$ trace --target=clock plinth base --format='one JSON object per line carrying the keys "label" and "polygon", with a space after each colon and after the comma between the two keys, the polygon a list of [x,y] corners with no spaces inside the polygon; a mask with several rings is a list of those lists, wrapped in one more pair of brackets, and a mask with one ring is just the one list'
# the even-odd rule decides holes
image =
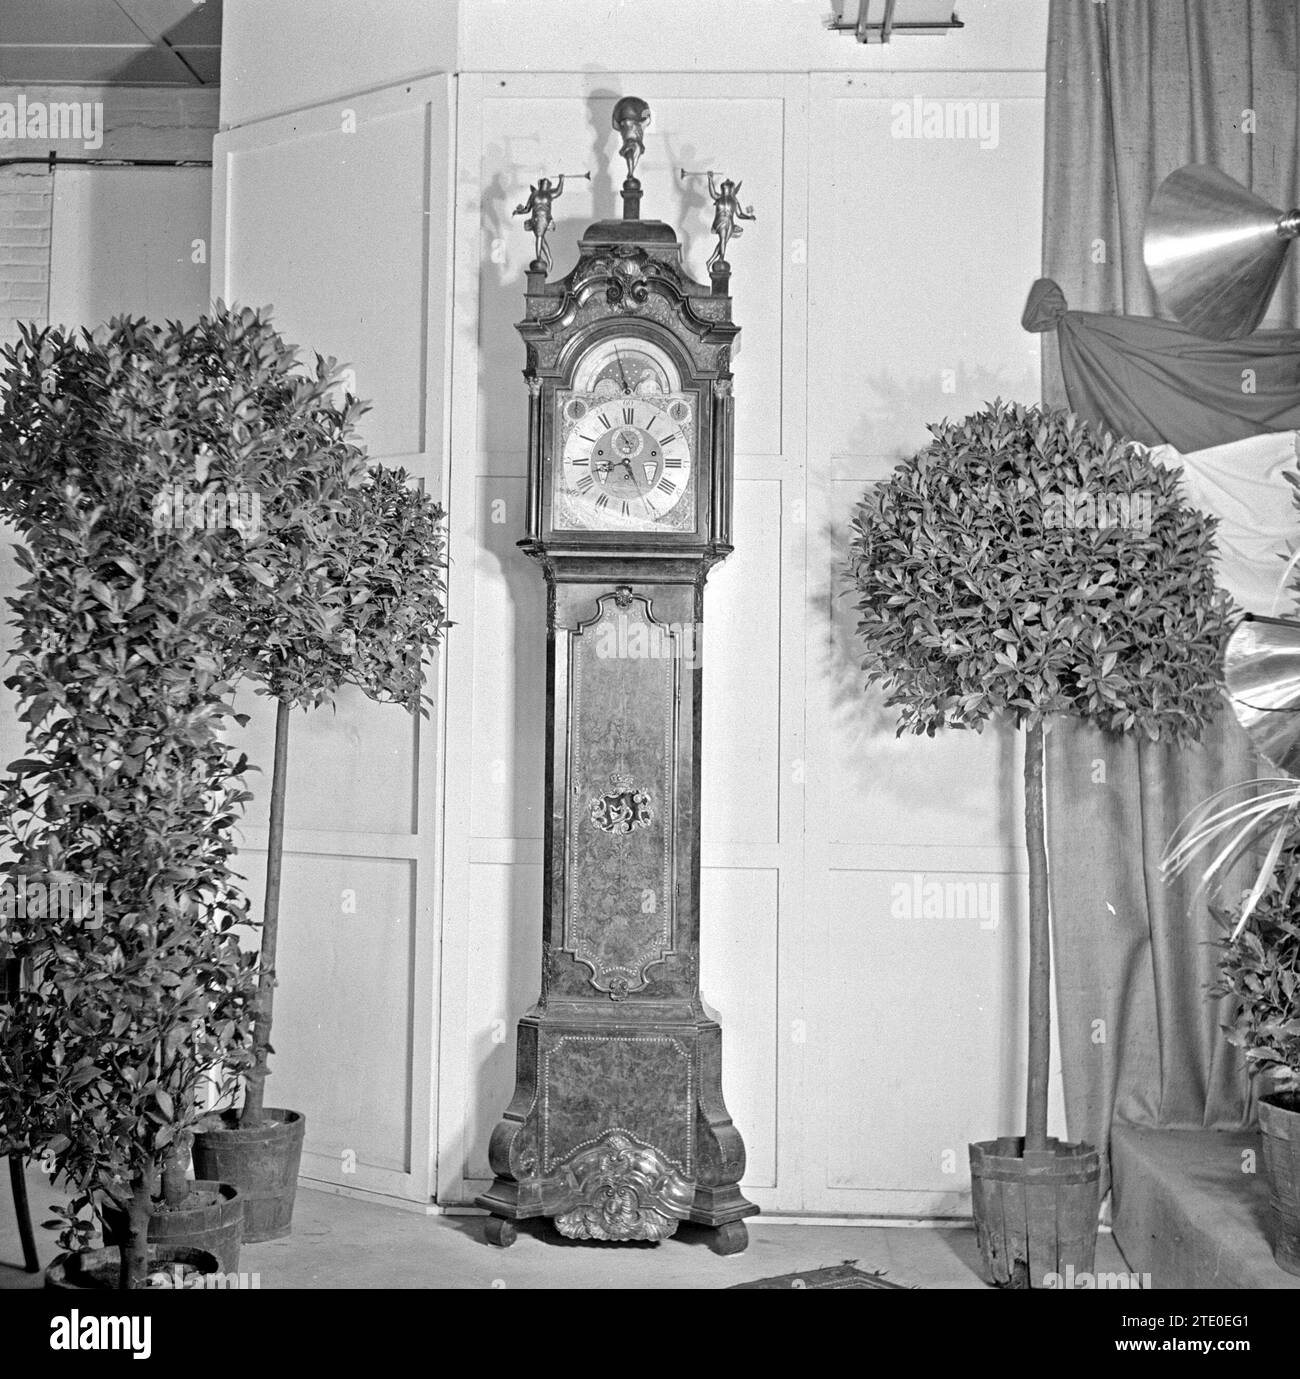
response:
{"label": "clock plinth base", "polygon": [[[611,1002],[595,1019],[574,1009],[526,1015],[518,1024],[516,1096],[493,1134],[488,1157],[497,1179],[475,1202],[492,1213],[486,1229],[489,1242],[503,1246],[514,1241],[513,1221],[551,1217],[560,1233],[572,1239],[657,1242],[673,1235],[683,1220],[714,1230],[713,1250],[720,1254],[739,1252],[748,1240],[741,1220],[759,1210],[742,1196],[738,1184],[745,1167],[744,1145],[723,1104],[720,1082],[721,1032],[715,1020],[685,1009],[680,1016],[623,1023]],[[596,1084],[608,1090],[598,1105],[590,1091]]]}

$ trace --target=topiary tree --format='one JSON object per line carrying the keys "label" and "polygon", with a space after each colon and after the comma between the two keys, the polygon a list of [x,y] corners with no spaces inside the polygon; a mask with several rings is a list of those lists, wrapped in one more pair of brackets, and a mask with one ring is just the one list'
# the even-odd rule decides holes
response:
{"label": "topiary tree", "polygon": [[225,662],[234,676],[246,678],[276,702],[265,899],[261,933],[261,980],[255,1018],[257,1058],[247,1073],[239,1124],[247,1130],[263,1124],[273,1018],[289,736],[291,710],[330,703],[343,685],[356,685],[370,698],[421,711],[426,657],[439,642],[445,623],[445,540],[442,508],[411,482],[404,470],[369,465],[364,449],[355,440],[355,421],[366,409],[350,397],[339,411],[327,401],[333,378],[312,401],[307,424],[326,424],[331,443],[314,449],[311,465],[301,471],[307,497],[272,514],[257,563],[244,571],[219,619]]}
{"label": "topiary tree", "polygon": [[102,1193],[128,1215],[119,1278],[125,1288],[145,1281],[149,1219],[161,1202],[184,1198],[186,1143],[200,1114],[196,1092],[205,1077],[232,1075],[250,1055],[255,956],[242,952],[235,929],[249,918],[233,872],[231,831],[246,799],[243,766],[224,742],[232,690],[211,642],[211,607],[229,595],[257,534],[226,525],[159,521],[159,498],[182,489],[230,492],[243,486],[249,458],[229,380],[259,376],[267,342],[262,331],[224,316],[188,329],[120,319],[93,335],[29,329],[0,356],[0,510],[24,540],[17,560],[27,579],[10,603],[18,638],[8,685],[17,691],[27,729],[27,756],[11,765],[0,806],[7,904],[0,914],[0,958],[21,960],[28,977],[20,993],[0,1009],[0,1119],[72,1185],[73,1203],[63,1211],[65,1246],[86,1243]]}
{"label": "topiary tree", "polygon": [[1025,1154],[1047,1150],[1050,956],[1048,880],[1044,827],[1043,725],[1054,713],[1084,717],[1107,731],[1185,742],[1197,738],[1218,707],[1219,664],[1230,608],[1214,581],[1214,522],[1184,500],[1176,473],[1149,462],[1140,448],[1098,432],[1073,415],[998,401],[962,420],[931,426],[932,442],[862,498],[853,521],[847,574],[857,605],[867,681],[884,687],[887,705],[899,709],[898,732],[933,734],[941,728],[981,728],[994,718],[1025,728],[1024,805],[1029,874],[1029,1037]]}

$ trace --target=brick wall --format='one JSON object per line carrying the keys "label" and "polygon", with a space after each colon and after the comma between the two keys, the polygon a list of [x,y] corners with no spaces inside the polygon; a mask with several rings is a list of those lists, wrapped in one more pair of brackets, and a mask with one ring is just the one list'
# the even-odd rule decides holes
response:
{"label": "brick wall", "polygon": [[18,321],[48,322],[49,266],[52,207],[52,178],[48,172],[23,169],[0,170],[0,347],[16,338]]}

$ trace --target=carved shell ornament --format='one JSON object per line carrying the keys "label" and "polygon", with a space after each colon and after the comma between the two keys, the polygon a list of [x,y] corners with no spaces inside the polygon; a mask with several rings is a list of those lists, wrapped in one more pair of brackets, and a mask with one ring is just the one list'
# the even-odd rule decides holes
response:
{"label": "carved shell ornament", "polygon": [[601,1143],[574,1158],[565,1170],[581,1200],[580,1205],[556,1217],[556,1225],[563,1236],[576,1239],[659,1241],[673,1234],[679,1220],[688,1214],[694,1195],[694,1186],[675,1171],[654,1147],[638,1143],[630,1135],[616,1131],[607,1135]]}
{"label": "carved shell ornament", "polygon": [[606,289],[606,302],[612,306],[643,306],[648,299],[649,293],[646,271],[641,261],[633,258],[620,258],[614,263],[612,278]]}

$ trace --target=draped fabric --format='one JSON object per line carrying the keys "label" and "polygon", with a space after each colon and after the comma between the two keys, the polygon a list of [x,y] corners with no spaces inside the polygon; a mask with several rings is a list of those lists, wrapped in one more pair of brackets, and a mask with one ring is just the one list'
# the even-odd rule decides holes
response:
{"label": "draped fabric", "polygon": [[[1093,312],[1162,317],[1144,268],[1141,242],[1147,204],[1167,174],[1189,162],[1211,163],[1281,210],[1300,205],[1300,7],[1291,0],[1130,0],[1051,0],[1047,52],[1045,192],[1043,273],[1059,283],[1072,307]],[[1293,251],[1262,328],[1300,326],[1300,283]],[[1045,400],[1060,405],[1065,400],[1050,346],[1045,352]]]}
{"label": "draped fabric", "polygon": [[1039,279],[1031,289],[1021,323],[1030,332],[1054,331],[1066,401],[1073,412],[1151,447],[1167,443],[1185,454],[1250,436],[1300,429],[1300,330],[1259,331],[1243,339],[1229,342],[1210,341],[1174,322],[1143,316],[1069,310],[1063,290],[1051,279]]}
{"label": "draped fabric", "polygon": [[1184,455],[1167,445],[1149,451],[1153,462],[1181,471],[1184,492],[1193,505],[1216,516],[1217,580],[1241,609],[1266,616],[1294,616],[1297,611],[1291,560],[1300,544],[1300,519],[1294,499],[1300,480],[1297,456],[1300,433],[1289,431],[1252,437]]}
{"label": "draped fabric", "polygon": [[[1255,774],[1247,740],[1225,712],[1197,747],[1184,750],[1101,734],[1077,719],[1058,720],[1047,737],[1048,823],[1059,1023],[1068,1133],[1106,1149],[1112,1118],[1170,1128],[1236,1128],[1249,1119],[1249,1094],[1239,1059],[1218,1030],[1223,1015],[1204,995],[1213,974],[1213,920],[1193,899],[1194,881],[1167,888],[1158,869],[1161,850],[1180,817],[1215,790]],[[1079,312],[1161,316],[1142,264],[1141,239],[1146,206],[1163,177],[1189,161],[1212,163],[1279,208],[1295,206],[1300,155],[1300,7],[1288,0],[1142,0],[1138,3],[1051,0],[1048,35],[1043,274],[1055,280]],[[1257,433],[1238,411],[1215,408],[1175,448],[1190,451]],[[1294,255],[1262,326],[1290,328],[1300,324]],[[1183,377],[1189,412],[1206,397],[1194,370],[1184,373],[1177,353],[1164,352],[1161,367],[1174,392]],[[1048,335],[1044,352],[1044,401],[1066,403],[1055,338]],[[1171,430],[1178,424],[1148,396],[1135,406]],[[1174,438],[1151,430],[1150,444]],[[1100,406],[1119,407],[1093,390]]]}

